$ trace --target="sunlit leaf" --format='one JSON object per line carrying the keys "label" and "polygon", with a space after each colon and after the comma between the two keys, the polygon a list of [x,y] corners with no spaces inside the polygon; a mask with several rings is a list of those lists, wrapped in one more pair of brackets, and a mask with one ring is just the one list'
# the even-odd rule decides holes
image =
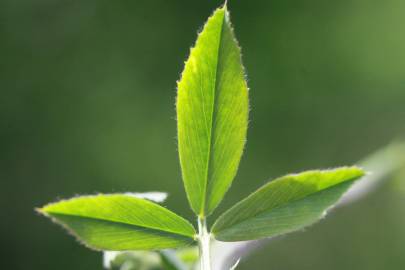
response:
{"label": "sunlit leaf", "polygon": [[[361,166],[371,173],[366,175],[354,183],[350,188],[341,198],[338,203],[334,205],[334,208],[350,205],[368,195],[377,187],[393,176],[399,176],[402,168],[405,177],[405,156],[402,154],[405,153],[405,143],[401,141],[395,141],[365,157],[365,158],[358,162]],[[229,242],[213,241],[211,248],[212,252],[212,258],[213,270],[220,270],[229,268],[240,258],[244,259],[252,253],[275,240],[278,237],[272,237],[258,240],[235,242]],[[401,180],[405,179],[403,176]]]}
{"label": "sunlit leaf", "polygon": [[216,10],[208,20],[198,38],[194,47],[191,51],[178,85],[177,108],[178,132],[178,145],[183,178],[189,201],[196,214],[203,216],[209,215],[219,203],[228,189],[236,173],[245,143],[248,118],[248,90],[241,61],[240,49],[234,37],[227,8],[223,7]]}
{"label": "sunlit leaf", "polygon": [[300,229],[317,221],[324,215],[326,210],[335,204],[353,183],[357,179],[364,175],[364,171],[356,167],[345,167],[332,170],[318,171],[308,171],[303,173],[288,175],[277,179],[265,185],[242,201],[237,204],[218,218],[212,229],[215,238],[221,241],[238,241],[258,239],[286,233]]}
{"label": "sunlit leaf", "polygon": [[[144,258],[149,261],[149,256],[145,256],[144,251],[103,251],[103,264],[104,268],[109,269],[114,269],[113,267],[119,268],[130,260],[130,264],[134,266],[134,268],[138,266],[136,264],[138,260],[138,256]],[[167,199],[168,195],[166,192],[151,191],[149,192],[141,192],[143,193],[135,192],[129,192],[123,193],[126,195],[149,200],[154,202],[161,203]],[[151,254],[150,250],[147,254]]]}
{"label": "sunlit leaf", "polygon": [[187,221],[169,210],[150,201],[129,195],[121,194],[115,194],[111,195],[84,196],[62,201],[45,206],[38,211],[52,218],[65,227],[76,236],[82,242],[89,247],[98,250],[125,250],[156,249],[171,248],[188,245],[193,242],[195,233],[193,226]]}

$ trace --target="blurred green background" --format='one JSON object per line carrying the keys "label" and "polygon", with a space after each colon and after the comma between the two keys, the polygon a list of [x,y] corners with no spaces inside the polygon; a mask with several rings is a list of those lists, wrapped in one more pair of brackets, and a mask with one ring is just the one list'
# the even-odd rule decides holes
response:
{"label": "blurred green background", "polygon": [[[82,247],[58,227],[36,214],[33,209],[48,202],[81,194],[160,190],[170,192],[166,205],[188,218],[192,218],[182,185],[176,146],[175,100],[176,82],[198,30],[220,1],[38,0],[0,0],[0,7],[0,193],[1,269],[102,269],[101,254]],[[351,164],[396,138],[405,136],[405,1],[401,0],[307,0],[231,1],[229,5],[238,40],[243,48],[243,56],[249,79],[251,108],[248,142],[237,178],[215,216],[272,177],[306,169]],[[360,202],[336,212],[327,219],[301,233],[291,234],[263,249],[241,265],[240,269],[332,269],[405,269],[405,195],[388,182],[383,187]]]}

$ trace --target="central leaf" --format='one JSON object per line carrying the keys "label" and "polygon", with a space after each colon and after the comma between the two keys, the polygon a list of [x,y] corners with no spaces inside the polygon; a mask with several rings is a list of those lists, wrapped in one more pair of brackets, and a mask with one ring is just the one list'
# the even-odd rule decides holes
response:
{"label": "central leaf", "polygon": [[240,50],[234,36],[227,9],[223,7],[216,10],[208,20],[202,31],[199,35],[195,46],[191,51],[178,85],[177,108],[179,154],[184,184],[192,208],[199,216],[208,216],[220,202],[231,184],[236,173],[245,143],[248,118],[248,90],[241,61]]}

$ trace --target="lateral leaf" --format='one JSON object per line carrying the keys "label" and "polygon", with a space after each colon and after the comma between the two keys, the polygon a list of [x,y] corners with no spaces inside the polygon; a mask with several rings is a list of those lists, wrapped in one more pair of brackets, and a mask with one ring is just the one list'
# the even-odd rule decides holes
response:
{"label": "lateral leaf", "polygon": [[49,217],[66,228],[88,247],[98,250],[147,250],[156,249],[173,248],[187,245],[193,242],[195,234],[193,226],[187,221],[181,217],[161,206],[150,201],[130,195],[122,194],[113,194],[109,195],[83,196],[47,205],[37,211]]}
{"label": "lateral leaf", "polygon": [[364,171],[357,167],[343,167],[338,169],[319,171],[309,171],[298,174],[292,174],[277,179],[265,185],[240,202],[220,216],[213,226],[212,230],[215,238],[221,241],[239,241],[259,239],[283,234],[297,230],[312,224],[320,219],[326,213],[325,211],[332,207],[354,182],[356,180],[364,175]]}
{"label": "lateral leaf", "polygon": [[241,59],[240,49],[234,36],[226,6],[216,10],[208,20],[198,37],[195,46],[191,51],[178,85],[177,106],[178,140],[179,153],[183,179],[186,191],[191,207],[197,215],[206,216],[210,214],[220,202],[231,184],[236,173],[245,143],[248,118],[248,90]]}

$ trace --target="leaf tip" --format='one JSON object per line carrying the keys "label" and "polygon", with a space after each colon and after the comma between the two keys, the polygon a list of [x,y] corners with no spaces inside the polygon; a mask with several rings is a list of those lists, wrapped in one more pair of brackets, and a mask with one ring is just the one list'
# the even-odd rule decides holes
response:
{"label": "leaf tip", "polygon": [[34,208],[34,211],[39,214],[44,216],[48,216],[48,214],[49,214],[47,209],[48,207],[46,204],[45,206],[39,207]]}
{"label": "leaf tip", "polygon": [[34,211],[39,214],[44,214],[44,210],[43,207],[37,207],[33,209],[35,210]]}
{"label": "leaf tip", "polygon": [[37,207],[33,210],[41,216],[51,219],[52,222],[56,223],[61,224],[55,217],[53,217],[52,213],[49,209],[49,207],[53,204],[48,204],[41,207]]}
{"label": "leaf tip", "polygon": [[361,167],[356,165],[349,167],[347,167],[347,169],[352,171],[352,172],[357,175],[356,176],[360,178],[361,177],[366,175],[370,173],[366,171],[364,171],[366,170]]}

